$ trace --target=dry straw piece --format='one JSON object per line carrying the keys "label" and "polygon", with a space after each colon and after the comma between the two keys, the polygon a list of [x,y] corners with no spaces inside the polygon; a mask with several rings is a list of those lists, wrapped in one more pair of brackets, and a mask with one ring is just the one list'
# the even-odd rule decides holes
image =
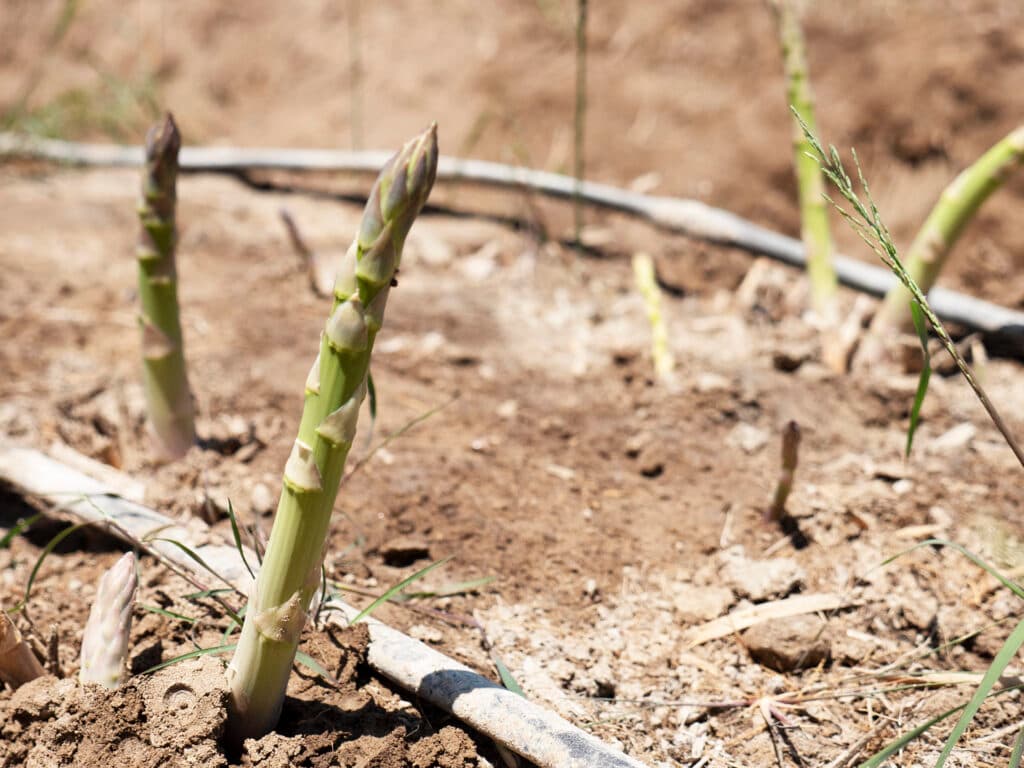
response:
{"label": "dry straw piece", "polygon": [[16,688],[46,673],[44,669],[6,612],[0,610],[0,680],[12,688]]}

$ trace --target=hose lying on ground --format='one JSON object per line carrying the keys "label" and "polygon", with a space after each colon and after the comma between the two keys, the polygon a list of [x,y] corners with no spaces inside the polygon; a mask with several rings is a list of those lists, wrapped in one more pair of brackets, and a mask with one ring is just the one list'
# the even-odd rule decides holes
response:
{"label": "hose lying on ground", "polygon": [[[663,229],[704,240],[732,246],[801,268],[805,265],[804,247],[799,240],[771,231],[724,210],[694,200],[642,194],[600,183],[583,182],[579,191],[582,200],[594,206],[638,216]],[[376,174],[389,157],[388,152],[296,149],[209,147],[186,147],[180,151],[181,172],[238,174],[253,171],[274,170],[298,172],[319,171]],[[507,188],[527,188],[555,198],[572,199],[577,192],[576,180],[568,176],[490,162],[441,156],[436,178]],[[936,286],[928,296],[933,310],[942,320],[960,324],[971,330],[1004,337],[1009,350],[1016,354],[1024,353],[1024,313]],[[141,147],[77,143],[0,133],[0,156],[34,158],[82,166],[135,167],[144,161]],[[887,269],[837,255],[834,262],[840,283],[875,296],[884,296],[897,280]]]}
{"label": "hose lying on ground", "polygon": [[[643,764],[579,729],[556,714],[504,688],[420,642],[374,619],[367,620],[370,637],[367,661],[373,669],[396,684],[448,712],[491,739],[542,768],[645,768]],[[196,520],[185,526],[140,504],[115,496],[108,486],[36,450],[0,444],[0,483],[57,507],[60,515],[81,522],[95,522],[108,528],[112,534],[137,547],[153,550],[177,567],[207,579],[210,574],[173,541],[179,542],[193,551],[225,581],[247,594],[251,579],[236,548],[216,541],[218,537]],[[345,626],[359,611],[332,599],[331,607],[340,607],[346,618],[331,612],[329,620]],[[258,560],[251,551],[245,559],[254,566]]]}

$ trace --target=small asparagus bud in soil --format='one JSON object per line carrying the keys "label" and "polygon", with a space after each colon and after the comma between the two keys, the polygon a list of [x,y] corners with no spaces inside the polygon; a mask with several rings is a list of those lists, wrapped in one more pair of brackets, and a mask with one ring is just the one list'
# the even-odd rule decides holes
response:
{"label": "small asparagus bud in soil", "polygon": [[[1024,160],[1024,124],[1006,136],[963,172],[945,189],[916,236],[904,260],[907,272],[925,294],[933,287],[950,252],[970,220],[985,201]],[[872,323],[871,333],[883,336],[895,331],[914,332],[910,307],[911,293],[902,283],[898,283],[887,294]]]}
{"label": "small asparagus bud in soil", "polygon": [[656,375],[663,382],[671,379],[675,363],[669,347],[668,334],[661,306],[661,291],[657,283],[653,260],[647,253],[636,253],[633,258],[634,279],[638,289],[643,297],[652,334],[652,358]]}
{"label": "small asparagus bud in soil", "polygon": [[108,688],[116,688],[127,679],[127,662],[129,650],[131,620],[137,585],[136,560],[134,554],[130,552],[122,556],[114,566],[104,573],[100,580],[98,588],[83,635],[79,676],[80,682],[98,684]]}
{"label": "small asparagus bud in soil", "polygon": [[138,212],[141,226],[137,248],[138,286],[141,309],[139,321],[141,327],[145,393],[150,424],[159,446],[160,453],[169,459],[184,455],[195,440],[193,405],[186,372],[177,296],[177,277],[175,261],[176,233],[176,184],[181,137],[172,116],[168,115],[148,131],[145,149],[146,160]]}
{"label": "small asparagus bud in soil", "polygon": [[798,459],[798,450],[801,434],[797,422],[790,420],[783,431],[781,456],[781,469],[772,504],[765,512],[764,518],[766,522],[777,522],[785,516],[785,505],[792,488],[793,481]]}
{"label": "small asparagus bud in soil", "polygon": [[5,611],[0,610],[0,681],[8,684],[11,688],[15,688],[45,674],[45,670]]}
{"label": "small asparagus bud in soil", "polygon": [[347,456],[355,435],[359,407],[366,393],[366,379],[373,343],[383,320],[384,304],[400,262],[404,242],[434,183],[438,156],[436,125],[406,144],[383,168],[369,196],[357,237],[336,277],[333,307],[321,337],[319,354],[305,382],[305,402],[298,435],[286,464],[279,505],[260,572],[250,596],[241,636],[227,672],[229,687],[228,739],[234,748],[240,748],[246,738],[263,736],[277,723],[300,636],[307,619],[311,597],[317,589],[331,515]]}
{"label": "small asparagus bud in soil", "polygon": [[[801,238],[804,244],[812,306],[821,323],[822,357],[829,367],[841,373],[847,369],[848,355],[839,349],[836,329],[839,322],[838,297],[838,282],[833,263],[833,244],[830,231],[827,202],[824,197],[824,178],[796,115],[792,119],[793,150],[801,218]],[[788,102],[813,133],[815,129],[814,101],[810,83],[803,33],[794,0],[773,0],[772,5],[776,15],[784,62]]]}

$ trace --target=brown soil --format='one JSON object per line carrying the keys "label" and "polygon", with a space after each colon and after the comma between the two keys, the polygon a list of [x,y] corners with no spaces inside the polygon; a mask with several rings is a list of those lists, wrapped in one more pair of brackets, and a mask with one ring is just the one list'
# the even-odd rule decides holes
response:
{"label": "brown soil", "polygon": [[[952,550],[924,549],[879,569],[884,558],[931,535],[956,540],[1009,569],[1022,565],[1019,469],[960,379],[935,377],[911,461],[900,460],[915,376],[877,370],[837,379],[819,363],[795,275],[774,267],[752,304],[735,302],[733,291],[751,264],[744,255],[661,235],[633,222],[589,213],[593,238],[608,257],[648,247],[679,294],[664,299],[679,379],[670,387],[651,381],[646,318],[624,259],[582,257],[497,223],[432,214],[415,226],[373,366],[381,401],[376,441],[438,405],[443,409],[375,454],[343,488],[327,563],[330,576],[361,592],[376,593],[435,559],[455,556],[418,590],[496,576],[476,591],[381,608],[379,616],[491,676],[494,665],[474,621],[529,695],[650,764],[769,765],[777,743],[785,761],[824,766],[874,729],[862,755],[965,698],[971,687],[879,692],[899,685],[877,671],[898,661],[894,674],[985,669],[1021,611],[1020,603]],[[315,248],[341,251],[354,229],[358,207],[300,195],[259,192],[228,178],[188,177],[180,182],[180,274],[187,349],[204,442],[179,463],[161,467],[148,456],[137,375],[133,261],[135,174],[13,165],[0,168],[0,435],[41,447],[60,441],[144,482],[147,502],[169,514],[200,516],[226,533],[226,501],[264,534],[299,412],[300,392],[326,311],[288,249],[277,211],[287,205]],[[588,175],[623,184],[655,170],[655,191],[701,197],[780,230],[796,230],[785,112],[770,17],[760,2],[594,5]],[[13,2],[2,29],[0,103],[10,105],[35,60],[44,63],[29,105],[37,111],[71,87],[98,93],[96,68],[132,82],[150,74],[191,141],[298,146],[349,143],[346,18],[330,6],[285,10],[265,1],[231,12],[196,2],[143,6],[127,18],[99,0],[84,7],[56,49],[45,46],[59,7]],[[905,240],[953,173],[1011,128],[1021,112],[1022,11],[1017,3],[976,0],[947,7],[920,2],[819,3],[807,23],[821,122],[830,141],[857,146],[883,213]],[[372,145],[386,146],[438,117],[445,151],[559,169],[569,163],[572,59],[567,4],[444,3],[412,24],[410,4],[364,8],[365,109],[375,116]],[[73,686],[81,629],[99,572],[118,556],[111,540],[85,534],[72,537],[43,563],[26,617],[42,644],[57,636],[56,678],[0,694],[0,765],[220,764],[221,688],[188,675],[218,668],[210,659],[143,676],[110,696]],[[246,751],[252,765],[471,765],[499,761],[490,744],[372,676],[352,640],[309,631],[304,649],[339,679],[334,689],[299,667],[281,728]],[[1024,304],[1024,230],[1012,226],[1024,189],[1018,179],[994,197],[963,242],[948,283],[1009,304]],[[192,589],[144,558],[140,603],[196,618],[196,625],[139,608],[133,632],[135,673],[194,648],[218,645],[227,621],[214,603],[186,599]],[[837,594],[845,607],[823,615],[819,634],[802,621],[690,647],[687,631],[733,609],[803,593]],[[957,755],[964,764],[1005,764],[1022,702],[1011,692],[984,708]],[[778,430],[791,418],[804,430],[798,481],[789,508],[802,539],[760,523],[778,469]],[[59,527],[41,523],[0,552],[0,602],[15,604],[42,549]],[[524,217],[562,235],[569,218],[564,208],[439,188],[437,202]],[[1024,380],[1017,362],[997,360],[984,365],[985,385],[1019,432]],[[949,724],[910,746],[901,764],[929,764]],[[20,499],[0,496],[0,531],[29,512]],[[766,729],[756,702],[766,697],[792,727]],[[194,726],[164,730],[166,706],[181,706]],[[105,124],[81,120],[66,133],[101,139]],[[376,51],[405,74],[389,92]],[[145,115],[132,111],[117,124],[134,131]],[[852,254],[855,240],[837,225],[837,237]]]}

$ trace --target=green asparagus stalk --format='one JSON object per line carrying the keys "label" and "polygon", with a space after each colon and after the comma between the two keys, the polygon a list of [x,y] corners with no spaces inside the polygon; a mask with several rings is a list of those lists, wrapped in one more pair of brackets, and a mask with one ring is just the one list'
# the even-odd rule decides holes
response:
{"label": "green asparagus stalk", "polygon": [[142,346],[144,369],[144,386],[150,423],[161,453],[169,459],[184,455],[195,440],[193,405],[186,373],[177,297],[177,278],[175,260],[176,230],[175,219],[178,160],[181,138],[172,116],[168,113],[163,121],[153,126],[146,135],[146,158],[139,212],[141,226],[137,250],[139,291],[141,310],[139,321],[142,331]]}
{"label": "green asparagus stalk", "polygon": [[359,408],[366,392],[366,379],[373,342],[382,325],[385,303],[398,268],[406,235],[426,200],[435,179],[438,154],[435,125],[405,145],[384,167],[370,194],[358,234],[338,272],[332,311],[322,334],[319,353],[306,382],[304,408],[298,434],[285,467],[281,497],[262,566],[251,594],[239,642],[227,673],[230,690],[228,728],[229,742],[238,749],[246,738],[259,737],[276,726],[299,639],[307,618],[311,598],[317,588],[331,514],[348,452],[354,438]]}
{"label": "green asparagus stalk", "polygon": [[801,436],[799,426],[796,421],[791,420],[787,424],[783,432],[781,454],[781,468],[772,504],[765,512],[764,519],[768,522],[781,520],[785,515],[785,506],[792,488],[798,457],[798,449]]}
{"label": "green asparagus stalk", "polygon": [[[823,330],[823,356],[834,369],[845,370],[847,354],[835,348],[834,330],[838,322],[838,282],[833,263],[834,248],[831,236],[821,170],[814,158],[808,155],[811,149],[799,122],[794,115],[792,136],[801,220],[801,238],[804,244],[812,307],[820,319]],[[775,0],[772,4],[776,15],[783,56],[789,103],[806,125],[815,131],[814,101],[810,83],[803,35],[794,0]]]}
{"label": "green asparagus stalk", "polygon": [[[932,288],[949,254],[968,223],[983,203],[1024,160],[1024,124],[1011,132],[956,178],[943,192],[916,236],[906,256],[905,263],[907,272],[925,294]],[[901,282],[890,290],[872,321],[871,330],[873,334],[886,334],[895,331],[912,332],[911,293]]]}
{"label": "green asparagus stalk", "polygon": [[137,585],[136,561],[133,553],[129,552],[122,556],[114,566],[104,573],[100,580],[98,588],[83,635],[79,678],[82,683],[95,683],[111,689],[116,688],[127,679],[127,662],[129,650],[131,620]]}
{"label": "green asparagus stalk", "polygon": [[652,334],[652,358],[656,375],[662,382],[671,379],[675,363],[669,347],[667,330],[661,307],[661,291],[657,283],[653,261],[647,253],[636,253],[633,258],[634,279],[638,289],[643,297]]}
{"label": "green asparagus stalk", "polygon": [[575,184],[573,198],[574,236],[576,246],[580,247],[582,243],[583,213],[583,203],[581,197],[582,184],[584,176],[585,133],[586,111],[587,30],[588,0],[577,0],[577,15],[575,32],[576,48],[576,69],[574,127],[574,174]]}
{"label": "green asparagus stalk", "polygon": [[0,610],[0,683],[6,683],[13,689],[45,674],[45,671],[33,652],[5,611]]}

